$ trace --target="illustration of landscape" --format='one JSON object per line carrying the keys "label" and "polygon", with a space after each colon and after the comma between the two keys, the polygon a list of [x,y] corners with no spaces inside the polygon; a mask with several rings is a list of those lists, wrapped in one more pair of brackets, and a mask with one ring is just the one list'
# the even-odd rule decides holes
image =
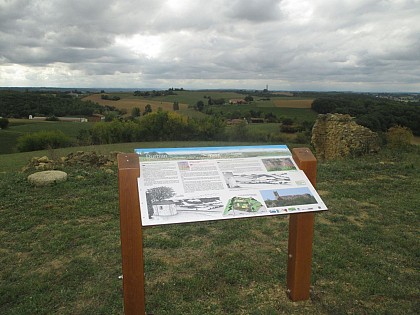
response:
{"label": "illustration of landscape", "polygon": [[224,172],[223,174],[226,184],[229,189],[244,189],[253,188],[256,186],[260,187],[266,185],[291,185],[291,180],[287,173],[271,174],[264,173],[260,174],[235,174],[232,172]]}
{"label": "illustration of landscape", "polygon": [[170,218],[176,216],[177,220],[183,221],[184,219],[187,221],[196,215],[199,216],[208,215],[212,217],[219,216],[222,211],[224,206],[219,197],[184,198],[175,196],[166,199],[150,200],[150,194],[146,194],[148,209],[149,219],[158,219]]}
{"label": "illustration of landscape", "polygon": [[301,188],[278,189],[272,190],[262,190],[261,194],[268,209],[269,208],[282,207],[291,206],[311,204],[318,204],[316,199],[311,192],[306,186]]}
{"label": "illustration of landscape", "polygon": [[262,159],[262,161],[267,170],[267,171],[271,172],[276,171],[285,171],[296,170],[296,168],[291,158],[274,158],[272,159]]}

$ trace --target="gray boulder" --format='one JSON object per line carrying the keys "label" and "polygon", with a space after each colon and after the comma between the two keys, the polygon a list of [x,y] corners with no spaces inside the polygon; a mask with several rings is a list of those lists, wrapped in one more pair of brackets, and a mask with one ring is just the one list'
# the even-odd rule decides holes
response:
{"label": "gray boulder", "polygon": [[35,186],[44,186],[60,182],[66,181],[67,179],[67,173],[62,171],[53,170],[49,170],[49,171],[36,172],[28,176],[28,182],[34,185]]}

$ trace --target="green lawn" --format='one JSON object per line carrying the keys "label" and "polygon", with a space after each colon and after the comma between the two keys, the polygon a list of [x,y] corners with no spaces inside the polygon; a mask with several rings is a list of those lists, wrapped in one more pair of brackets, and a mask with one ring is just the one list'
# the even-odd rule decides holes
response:
{"label": "green lawn", "polygon": [[[420,167],[420,147],[415,147],[409,152],[392,152],[385,150],[379,154],[361,158],[319,163],[317,189],[330,210],[316,215],[312,276],[313,291],[309,301],[295,303],[286,298],[286,275],[288,219],[284,216],[153,227],[144,230],[144,249],[147,311],[156,314],[410,314],[418,314],[420,297],[419,252]],[[67,182],[44,188],[36,188],[29,185],[25,178],[33,171],[19,172],[19,167],[4,168],[3,164],[15,165],[22,162],[32,154],[42,155],[43,151],[0,156],[0,236],[0,314],[123,314],[119,225],[118,191],[116,167],[111,168],[115,173],[92,167],[64,167],[69,176]],[[111,151],[115,149],[130,152],[138,143],[95,147],[96,151]],[[151,146],[199,145],[199,143],[147,143]],[[201,145],[220,145],[220,143],[201,143]],[[56,150],[59,155],[66,152]]]}

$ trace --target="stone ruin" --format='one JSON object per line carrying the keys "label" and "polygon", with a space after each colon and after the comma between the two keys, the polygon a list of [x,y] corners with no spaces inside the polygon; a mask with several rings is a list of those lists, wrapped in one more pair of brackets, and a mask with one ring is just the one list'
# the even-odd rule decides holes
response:
{"label": "stone ruin", "polygon": [[380,151],[380,139],[378,134],[365,127],[358,125],[350,115],[336,114],[320,114],[313,127],[311,142],[315,150],[317,158],[321,160],[329,160],[351,156],[357,156]]}
{"label": "stone ruin", "polygon": [[112,152],[106,155],[100,154],[95,153],[97,152],[92,152],[76,151],[78,152],[71,153],[64,157],[60,157],[55,159],[51,159],[46,156],[40,157],[36,157],[32,158],[28,165],[24,167],[23,171],[25,171],[33,168],[40,171],[47,170],[51,170],[57,167],[62,166],[76,166],[74,165],[82,166],[109,167],[117,165],[117,154],[121,152]]}

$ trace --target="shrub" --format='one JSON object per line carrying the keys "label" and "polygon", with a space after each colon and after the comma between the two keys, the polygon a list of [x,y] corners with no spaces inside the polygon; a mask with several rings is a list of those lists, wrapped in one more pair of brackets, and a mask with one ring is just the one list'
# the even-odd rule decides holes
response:
{"label": "shrub", "polygon": [[47,116],[46,121],[59,121],[59,119],[54,115],[48,117]]}
{"label": "shrub", "polygon": [[248,139],[249,133],[247,126],[247,123],[244,121],[240,122],[240,123],[233,126],[231,131],[230,138],[231,140],[236,141],[244,141]]}
{"label": "shrub", "polygon": [[5,118],[0,118],[0,129],[5,129],[7,128],[9,124],[9,120]]}
{"label": "shrub", "polygon": [[294,133],[298,131],[296,127],[292,125],[286,125],[282,124],[280,127],[280,131],[284,133]]}
{"label": "shrub", "polygon": [[30,134],[26,134],[18,138],[17,142],[17,146],[18,150],[22,152],[31,151],[41,150],[51,148],[58,148],[72,146],[73,142],[71,138],[60,131],[41,131]]}
{"label": "shrub", "polygon": [[401,126],[396,126],[389,128],[386,134],[386,138],[387,140],[388,146],[394,149],[401,149],[408,148],[411,144],[411,142],[413,138],[413,134],[411,130],[409,128]]}

